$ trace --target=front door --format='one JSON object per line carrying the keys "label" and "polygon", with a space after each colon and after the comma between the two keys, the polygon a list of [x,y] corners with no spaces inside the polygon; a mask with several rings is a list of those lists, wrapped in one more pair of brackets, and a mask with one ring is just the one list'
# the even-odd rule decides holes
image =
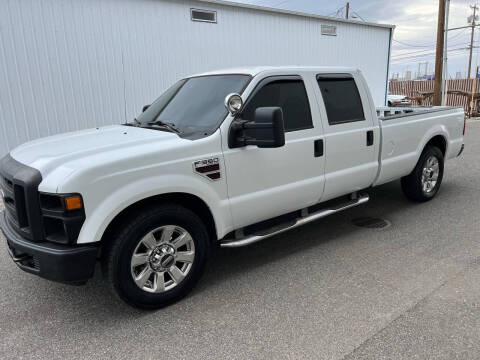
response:
{"label": "front door", "polygon": [[[307,86],[302,76],[295,76],[278,76],[266,77],[255,86],[245,104],[244,109],[239,117],[246,120],[253,120],[253,115],[256,108],[273,106],[282,108],[285,128],[285,146],[278,148],[259,148],[255,146],[248,146],[241,148],[229,149],[227,141],[223,141],[223,146],[228,186],[228,192],[234,225],[237,228],[305,207],[318,202],[322,195],[324,184],[323,136],[317,106],[311,106],[306,91],[314,93],[313,83]],[[225,140],[227,134],[222,134]]]}

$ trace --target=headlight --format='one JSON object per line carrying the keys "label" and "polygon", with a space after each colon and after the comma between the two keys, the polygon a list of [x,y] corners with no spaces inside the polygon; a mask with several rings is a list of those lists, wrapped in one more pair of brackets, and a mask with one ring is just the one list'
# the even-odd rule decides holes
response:
{"label": "headlight", "polygon": [[40,205],[43,219],[44,231],[44,236],[47,241],[66,244],[75,242],[85,219],[85,214],[82,196],[79,194],[60,194],[40,193]]}

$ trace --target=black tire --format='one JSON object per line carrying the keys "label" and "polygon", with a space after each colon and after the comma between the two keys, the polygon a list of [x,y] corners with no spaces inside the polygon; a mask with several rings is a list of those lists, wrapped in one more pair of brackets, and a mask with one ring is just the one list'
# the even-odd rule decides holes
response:
{"label": "black tire", "polygon": [[[123,226],[113,233],[107,241],[102,258],[102,271],[107,282],[120,298],[130,305],[142,309],[158,309],[174,303],[187,295],[194,287],[203,273],[210,251],[210,241],[206,227],[197,215],[185,208],[174,204],[165,204],[167,205],[152,206],[145,209],[139,214],[133,214],[123,222]],[[150,232],[164,225],[174,225],[183,228],[190,234],[194,244],[194,260],[188,273],[179,284],[169,290],[158,293],[151,293],[139,287],[134,281],[130,266],[133,253],[144,236]]]}
{"label": "black tire", "polygon": [[[401,180],[401,184],[403,192],[408,199],[418,202],[425,202],[433,199],[439,190],[443,178],[444,166],[444,157],[442,151],[438,148],[434,146],[427,146],[422,153],[413,171],[409,175],[402,178]],[[422,180],[423,170],[427,160],[432,157],[435,157],[438,162],[438,169],[439,171],[436,183],[429,191],[425,191],[423,187]]]}

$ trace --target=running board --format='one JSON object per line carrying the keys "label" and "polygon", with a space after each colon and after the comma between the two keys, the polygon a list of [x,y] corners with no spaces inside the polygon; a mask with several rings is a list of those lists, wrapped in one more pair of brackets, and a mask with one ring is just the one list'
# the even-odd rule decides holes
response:
{"label": "running board", "polygon": [[271,232],[262,234],[255,234],[235,239],[224,239],[220,242],[220,246],[233,248],[246,246],[252,244],[270,237],[290,230],[295,228],[344,210],[363,204],[369,201],[369,194],[363,194],[355,199],[341,205],[341,206],[332,208],[322,209],[316,212],[298,218],[284,227],[278,229],[278,226],[274,227]]}

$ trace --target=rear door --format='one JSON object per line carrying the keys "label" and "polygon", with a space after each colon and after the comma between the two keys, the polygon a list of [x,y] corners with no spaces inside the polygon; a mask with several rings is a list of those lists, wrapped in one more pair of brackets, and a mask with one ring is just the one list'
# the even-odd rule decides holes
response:
{"label": "rear door", "polygon": [[375,179],[378,168],[378,161],[376,147],[379,139],[373,138],[379,133],[375,131],[374,119],[369,109],[368,96],[361,96],[362,87],[357,85],[355,74],[317,74],[317,95],[322,115],[322,120],[324,129],[326,161],[325,170],[325,188],[322,200],[327,200],[369,187]]}
{"label": "rear door", "polygon": [[277,106],[283,109],[285,129],[285,146],[278,148],[260,148],[253,146],[232,149],[228,148],[228,126],[232,119],[227,119],[222,128],[223,147],[230,203],[234,223],[237,228],[280,215],[317,203],[320,199],[323,191],[324,181],[323,133],[314,94],[315,88],[314,75],[309,79],[298,74],[292,75],[268,76],[253,83],[240,118],[252,121],[255,108],[262,107]]}

